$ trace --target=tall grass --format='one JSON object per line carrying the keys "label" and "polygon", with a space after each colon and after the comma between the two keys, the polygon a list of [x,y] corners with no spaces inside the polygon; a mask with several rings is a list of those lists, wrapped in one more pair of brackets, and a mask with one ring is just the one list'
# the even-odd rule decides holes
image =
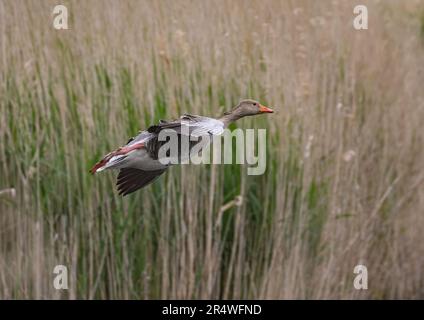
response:
{"label": "tall grass", "polygon": [[[424,151],[424,45],[422,33],[423,1],[368,1],[369,30],[355,31],[352,26],[354,2],[344,1],[63,1],[70,13],[70,30],[56,31],[52,26],[53,1],[0,1],[0,298],[126,299],[173,298],[424,298],[424,268]],[[277,109],[273,116],[242,120],[236,125],[245,128],[267,128],[267,170],[263,176],[248,176],[245,165],[176,166],[154,184],[124,199],[114,190],[115,173],[109,172],[93,177],[87,171],[100,156],[121,145],[137,131],[163,118],[174,118],[185,112],[217,116],[247,96]],[[53,289],[53,267],[58,264],[69,266],[69,291]],[[357,264],[368,266],[369,290],[354,290],[354,268]]]}

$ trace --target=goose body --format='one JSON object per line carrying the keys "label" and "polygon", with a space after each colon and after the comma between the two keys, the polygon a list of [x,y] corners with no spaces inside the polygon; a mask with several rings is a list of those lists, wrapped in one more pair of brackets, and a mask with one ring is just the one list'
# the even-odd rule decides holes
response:
{"label": "goose body", "polygon": [[[136,136],[130,139],[126,145],[108,154],[93,166],[90,172],[94,174],[107,169],[120,169],[117,180],[117,185],[119,193],[124,196],[133,192],[151,183],[167,170],[170,164],[165,164],[160,161],[158,155],[159,149],[165,142],[160,140],[160,133],[165,130],[173,130],[180,138],[183,136],[195,137],[194,141],[190,143],[190,148],[197,144],[200,140],[202,136],[207,136],[221,135],[226,127],[232,122],[244,116],[262,113],[270,113],[272,110],[261,105],[253,100],[244,100],[230,112],[225,113],[222,117],[218,119],[202,116],[185,114],[178,119],[171,121],[165,121],[161,120],[158,124],[150,126],[147,130],[142,131]],[[180,162],[186,159],[180,152],[178,161]]]}

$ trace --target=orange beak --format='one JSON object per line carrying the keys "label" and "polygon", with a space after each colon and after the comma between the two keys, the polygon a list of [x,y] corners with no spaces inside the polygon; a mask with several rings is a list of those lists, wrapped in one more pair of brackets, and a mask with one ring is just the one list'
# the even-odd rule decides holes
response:
{"label": "orange beak", "polygon": [[259,109],[260,113],[272,113],[275,112],[271,109],[265,106],[261,105],[259,105]]}

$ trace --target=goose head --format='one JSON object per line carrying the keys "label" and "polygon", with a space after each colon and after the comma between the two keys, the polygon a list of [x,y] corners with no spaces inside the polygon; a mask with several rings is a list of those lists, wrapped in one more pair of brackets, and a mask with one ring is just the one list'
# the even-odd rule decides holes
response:
{"label": "goose head", "polygon": [[246,116],[251,116],[266,113],[273,113],[273,110],[267,107],[262,105],[258,102],[254,100],[249,99],[243,100],[231,111],[243,117]]}
{"label": "goose head", "polygon": [[221,120],[226,125],[239,119],[246,116],[252,116],[267,113],[273,113],[274,111],[267,107],[262,105],[257,101],[249,99],[241,100],[238,105],[228,112],[225,112]]}

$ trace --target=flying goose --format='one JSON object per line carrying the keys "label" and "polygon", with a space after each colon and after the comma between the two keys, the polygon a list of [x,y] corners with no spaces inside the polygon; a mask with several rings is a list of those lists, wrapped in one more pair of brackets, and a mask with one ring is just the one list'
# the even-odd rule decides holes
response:
{"label": "flying goose", "polygon": [[[273,110],[260,104],[259,102],[248,99],[242,101],[230,111],[225,113],[218,119],[202,116],[185,114],[178,119],[173,121],[165,121],[161,120],[159,124],[150,126],[147,130],[141,132],[136,136],[130,139],[126,145],[111,152],[105,156],[91,168],[90,172],[93,174],[108,169],[120,169],[117,179],[117,186],[119,194],[124,196],[148,185],[158,178],[170,166],[159,161],[158,156],[159,149],[165,142],[158,139],[160,131],[167,129],[175,130],[179,137],[182,135],[220,135],[229,124],[243,117],[256,115],[264,113],[273,113]],[[189,146],[192,147],[192,141]]]}

